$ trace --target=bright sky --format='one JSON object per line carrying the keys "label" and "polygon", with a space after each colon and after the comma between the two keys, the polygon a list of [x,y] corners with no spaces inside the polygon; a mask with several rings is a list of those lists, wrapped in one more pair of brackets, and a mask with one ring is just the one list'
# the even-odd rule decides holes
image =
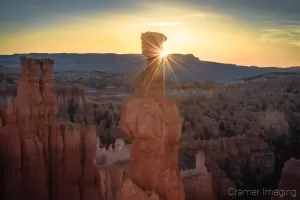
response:
{"label": "bright sky", "polygon": [[37,0],[18,0],[4,0],[0,8],[0,54],[29,53],[141,53],[141,32],[152,31],[163,32],[168,38],[165,45],[169,53],[193,54],[203,60],[244,65],[271,66],[300,66],[300,0],[187,0],[183,1],[175,0],[108,0],[55,0],[49,1]]}

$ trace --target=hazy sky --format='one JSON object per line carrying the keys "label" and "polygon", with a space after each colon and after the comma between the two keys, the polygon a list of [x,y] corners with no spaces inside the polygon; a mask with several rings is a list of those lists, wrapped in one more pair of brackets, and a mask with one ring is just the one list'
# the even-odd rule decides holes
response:
{"label": "hazy sky", "polygon": [[249,65],[270,66],[285,66],[300,65],[300,0],[156,0],[26,0],[1,0],[0,13],[0,54],[39,52],[57,53],[64,52],[75,52],[80,53],[93,52],[106,53],[110,52],[117,53],[141,53],[140,36],[142,31],[157,31],[167,34],[168,40],[165,45],[169,53],[191,53],[203,60]]}

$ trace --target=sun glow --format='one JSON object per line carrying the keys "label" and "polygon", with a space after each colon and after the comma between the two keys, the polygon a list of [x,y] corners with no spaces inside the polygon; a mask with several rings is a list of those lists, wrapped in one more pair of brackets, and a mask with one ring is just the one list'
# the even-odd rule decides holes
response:
{"label": "sun glow", "polygon": [[[149,72],[151,77],[146,88],[145,95],[146,96],[154,81],[158,78],[159,82],[163,76],[163,81],[170,80],[174,82],[178,84],[177,85],[176,89],[182,93],[184,95],[186,94],[185,93],[175,73],[175,67],[179,68],[183,70],[193,76],[193,74],[183,67],[181,63],[185,62],[185,60],[181,60],[181,58],[179,57],[173,56],[173,54],[168,51],[164,42],[162,46],[158,46],[162,41],[160,40],[154,41],[150,39],[151,40],[142,40],[142,54],[150,57],[149,62],[147,65],[151,70],[147,72]],[[144,69],[143,69],[135,74],[137,77],[140,73],[144,72]],[[167,91],[164,87],[164,94],[165,96]]]}
{"label": "sun glow", "polygon": [[163,57],[167,57],[168,53],[164,48],[160,53],[160,56]]}

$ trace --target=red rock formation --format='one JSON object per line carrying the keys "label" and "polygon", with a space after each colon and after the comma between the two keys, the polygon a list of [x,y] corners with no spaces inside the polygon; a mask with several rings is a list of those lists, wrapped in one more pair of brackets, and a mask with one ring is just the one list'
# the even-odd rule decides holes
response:
{"label": "red rock formation", "polygon": [[225,200],[233,200],[235,199],[235,195],[232,194],[232,190],[233,192],[236,188],[232,180],[225,178],[227,179],[223,179],[222,183],[221,181],[220,195],[220,199]]}
{"label": "red rock formation", "polygon": [[[122,187],[124,179],[127,177],[127,172],[129,165],[129,159],[128,155],[123,156],[125,152],[127,152],[130,147],[128,146],[124,146],[124,141],[117,139],[115,143],[115,149],[99,149],[96,155],[97,156],[98,170],[100,171],[99,176],[99,181],[101,185],[102,192],[101,193],[103,198],[108,200],[115,199],[115,196],[121,193],[116,191],[119,191]],[[185,192],[186,199],[193,200],[201,199],[212,200],[214,199],[213,189],[212,182],[212,174],[207,172],[205,165],[205,155],[201,150],[196,157],[196,168],[191,170],[182,170],[180,173],[183,181]]]}
{"label": "red rock formation", "polygon": [[[79,85],[72,85],[68,86],[59,84],[54,86],[51,83],[51,88],[55,93],[57,97],[58,105],[58,115],[60,119],[68,120],[69,118],[68,109],[71,102],[73,103],[77,110],[77,113],[75,119],[76,122],[80,122],[89,115],[88,110],[91,110],[92,103],[87,102],[84,95],[85,91],[83,86]],[[5,108],[12,103],[13,99],[16,97],[18,88],[16,84],[1,83],[0,92],[0,110]],[[42,78],[43,76],[46,82],[43,84],[43,77],[41,80],[40,87],[47,87],[47,82],[53,82],[53,77],[48,75],[52,69],[53,65],[44,63],[40,69]],[[40,61],[43,62],[50,62],[48,61]],[[41,93],[43,93],[42,88],[41,89]],[[45,97],[45,98],[47,102],[47,97]],[[1,117],[1,110],[0,115]],[[49,68],[51,69],[46,69]]]}
{"label": "red rock formation", "polygon": [[[62,124],[55,121],[55,117],[57,110],[57,101],[56,96],[52,91],[53,80],[50,72],[53,67],[53,61],[49,60],[37,60],[21,58],[21,63],[22,73],[19,79],[17,96],[7,108],[5,119],[6,124],[0,128],[0,133],[1,171],[0,182],[3,187],[0,194],[0,199],[7,200],[27,199],[36,200],[57,200],[68,199],[73,200],[78,199],[83,200],[100,199],[99,195],[100,187],[95,181],[98,176],[98,172],[93,163],[94,157],[96,150],[96,133],[94,127],[78,125],[71,126],[66,124]],[[41,69],[41,77],[38,76],[38,69]]]}
{"label": "red rock formation", "polygon": [[99,175],[99,179],[101,191],[101,197],[106,200],[112,200],[116,199],[117,191],[121,190],[122,188],[124,179],[125,179],[129,163],[125,162],[117,162],[112,165],[107,166],[103,165],[102,166],[98,166]]}
{"label": "red rock formation", "polygon": [[300,160],[296,160],[293,158],[285,162],[284,167],[282,171],[281,180],[278,186],[277,190],[272,191],[273,195],[273,196],[272,200],[291,200],[298,199],[300,198],[296,195],[299,195],[300,191],[300,184],[299,186],[300,180]]}
{"label": "red rock formation", "polygon": [[196,168],[191,170],[187,170],[181,171],[181,177],[182,177],[185,190],[185,193],[186,199],[191,200],[199,200],[197,199],[206,200],[213,200],[214,198],[212,180],[212,174],[207,172],[205,165],[205,156],[203,151],[201,151],[197,153],[196,160]]}
{"label": "red rock formation", "polygon": [[1,83],[0,90],[0,109],[2,108],[6,108],[8,104],[10,104],[12,100],[16,95],[17,88],[15,84],[3,83]]}
{"label": "red rock formation", "polygon": [[125,193],[131,192],[136,186],[142,191],[152,190],[159,195],[160,199],[171,200],[185,200],[184,190],[178,167],[178,142],[180,137],[182,120],[178,113],[176,105],[174,101],[164,97],[165,87],[165,83],[163,73],[163,66],[160,65],[161,60],[160,53],[162,45],[166,38],[163,34],[148,32],[142,34],[142,53],[148,57],[148,65],[146,69],[139,74],[134,84],[135,89],[134,96],[127,99],[123,106],[122,114],[120,124],[121,129],[132,138],[131,155],[130,166],[128,172],[128,177],[123,184],[122,189],[117,193],[118,200],[125,199]]}
{"label": "red rock formation", "polygon": [[186,199],[191,200],[199,200],[197,199],[206,200],[212,200],[214,199],[212,187],[212,175],[210,174],[194,174],[196,175],[185,176],[184,175],[183,180],[185,191]]}
{"label": "red rock formation", "polygon": [[21,143],[18,129],[14,126],[6,126],[1,128],[0,136],[1,152],[1,160],[2,178],[1,176],[2,194],[1,199],[7,200],[10,199],[15,200],[13,199],[18,199],[18,195],[20,195],[21,191],[20,187],[22,180],[22,173],[21,168],[22,170],[21,149]]}
{"label": "red rock formation", "polygon": [[[43,150],[43,145],[39,139],[39,135],[38,132],[40,120],[39,116],[43,117],[38,110],[38,105],[43,103],[39,87],[39,78],[37,74],[37,71],[39,67],[39,61],[21,58],[21,63],[22,73],[19,79],[19,82],[17,96],[9,106],[8,105],[6,120],[5,118],[6,124],[0,131],[1,143],[4,145],[1,145],[2,155],[4,159],[2,163],[4,167],[3,174],[8,174],[13,178],[11,183],[6,183],[11,181],[8,177],[2,177],[3,184],[9,186],[4,189],[4,199],[18,199],[18,197],[25,196],[29,199],[48,199],[47,186],[48,183],[46,175],[45,158]],[[10,168],[15,170],[11,171]]]}
{"label": "red rock formation", "polygon": [[57,98],[55,94],[52,90],[53,85],[54,81],[52,76],[51,75],[51,71],[53,68],[53,64],[54,64],[52,60],[44,60],[40,65],[41,74],[41,78],[39,86],[40,87],[40,91],[43,101],[43,103],[39,106],[39,110],[40,116],[44,117],[39,119],[42,120],[46,123],[46,122],[50,123],[54,121],[58,109],[57,107],[58,101],[57,103]]}
{"label": "red rock formation", "polygon": [[200,143],[198,148],[203,149],[206,155],[206,165],[209,171],[212,165],[222,162],[224,159],[228,158],[233,161],[238,163],[240,167],[244,167],[247,165],[253,172],[259,166],[266,175],[273,173],[274,161],[274,153],[270,149],[267,143],[260,139],[256,138],[250,138],[244,135],[230,138],[223,138],[208,140],[202,140]]}
{"label": "red rock formation", "polygon": [[224,193],[224,187],[223,183],[227,178],[225,172],[220,168],[228,161],[229,167],[234,169],[235,173],[242,173],[242,171],[245,167],[254,172],[257,168],[261,168],[261,174],[267,176],[273,173],[274,163],[274,153],[270,149],[267,143],[260,139],[254,138],[250,138],[244,135],[230,138],[222,138],[209,140],[205,140],[199,141],[197,148],[201,149],[205,152],[206,158],[205,162],[208,170],[212,174],[213,184],[214,193],[216,197]]}
{"label": "red rock formation", "polygon": [[221,190],[222,192],[222,184],[223,180],[227,178],[225,173],[220,169],[219,165],[215,164],[213,164],[210,168],[209,170],[212,175],[213,188],[214,198],[217,199],[220,193]]}
{"label": "red rock formation", "polygon": [[121,188],[120,192],[117,193],[116,199],[121,200],[133,199],[146,200],[160,200],[159,196],[154,192],[152,191],[146,191],[146,192],[139,187],[135,185],[131,179],[126,179],[123,184],[122,188]]}

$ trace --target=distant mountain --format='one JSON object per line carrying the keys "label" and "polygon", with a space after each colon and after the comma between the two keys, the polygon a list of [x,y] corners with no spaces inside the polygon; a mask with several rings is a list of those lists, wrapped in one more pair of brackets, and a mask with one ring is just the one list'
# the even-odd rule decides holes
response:
{"label": "distant mountain", "polygon": [[272,72],[270,73],[257,75],[257,76],[248,77],[244,77],[238,80],[249,81],[265,78],[266,79],[271,79],[275,78],[274,79],[279,77],[282,76],[296,75],[300,75],[300,72]]}
{"label": "distant mountain", "polygon": [[[129,73],[141,71],[146,65],[146,58],[139,54],[111,54],[113,53],[105,54],[70,54],[63,53],[59,54],[24,54],[4,55],[0,55],[0,65],[7,67],[19,67],[19,57],[24,56],[32,58],[49,58],[55,60],[55,71],[98,71],[112,73]],[[300,72],[300,67],[281,68],[275,67],[269,67],[267,68],[251,66],[240,66],[232,64],[227,64],[207,61],[203,61],[191,54],[173,54],[169,56],[170,63],[178,81],[204,81],[211,80],[219,82],[229,82],[246,77],[251,77],[274,72]],[[174,80],[173,74],[167,67],[168,78]]]}

